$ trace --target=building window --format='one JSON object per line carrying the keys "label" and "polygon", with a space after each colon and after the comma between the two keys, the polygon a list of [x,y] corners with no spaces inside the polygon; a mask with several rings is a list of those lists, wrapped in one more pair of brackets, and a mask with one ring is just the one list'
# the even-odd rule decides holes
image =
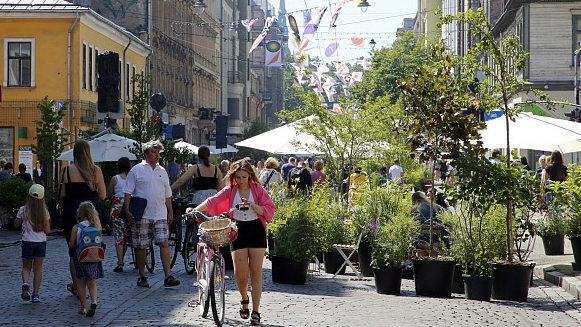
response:
{"label": "building window", "polygon": [[136,90],[136,68],[134,65],[132,68],[132,98],[135,98]]}
{"label": "building window", "polygon": [[126,63],[126,73],[125,77],[126,79],[125,83],[126,89],[126,98],[125,96],[126,101],[130,101],[130,64],[128,63]]}
{"label": "building window", "polygon": [[82,87],[83,89],[87,89],[87,45],[85,44],[83,44],[82,51]]}
{"label": "building window", "polygon": [[96,87],[98,80],[98,51],[99,51],[97,47],[95,47],[93,61],[94,59],[94,68],[92,73],[93,75],[93,90],[97,92],[97,85]]}
{"label": "building window", "polygon": [[92,47],[89,47],[89,51],[88,66],[89,64],[88,71],[88,75],[89,79],[88,84],[88,89],[92,91],[93,91],[93,87],[94,83],[93,82],[94,72],[94,68],[93,51]]}
{"label": "building window", "polygon": [[4,53],[8,53],[4,62],[4,75],[3,86],[10,86],[31,87],[35,86],[34,74],[35,72],[35,44],[34,39],[5,39],[4,44]]}
{"label": "building window", "polygon": [[581,15],[573,15],[572,18],[573,22],[572,41],[572,52],[576,51],[576,50],[581,48],[581,43],[580,45],[581,39]]}

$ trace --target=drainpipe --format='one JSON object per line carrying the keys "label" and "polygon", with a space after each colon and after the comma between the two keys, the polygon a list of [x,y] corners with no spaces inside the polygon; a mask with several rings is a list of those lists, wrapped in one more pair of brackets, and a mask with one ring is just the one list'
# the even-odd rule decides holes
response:
{"label": "drainpipe", "polygon": [[[126,68],[126,53],[132,42],[131,34],[127,34],[129,42],[123,51],[123,63],[121,67],[124,71]],[[126,86],[122,88],[123,112],[123,127],[125,119],[124,118],[126,110],[126,100],[127,95],[125,91],[127,90],[127,85],[124,85]],[[125,81],[129,81],[129,80],[127,75]],[[123,85],[122,81],[120,81],[120,84]]]}
{"label": "drainpipe", "polygon": [[75,20],[71,26],[68,31],[67,48],[67,98],[69,106],[68,119],[68,124],[69,130],[71,125],[72,112],[71,103],[72,99],[71,98],[71,44],[72,32],[78,22],[80,18],[79,12],[77,12]]}

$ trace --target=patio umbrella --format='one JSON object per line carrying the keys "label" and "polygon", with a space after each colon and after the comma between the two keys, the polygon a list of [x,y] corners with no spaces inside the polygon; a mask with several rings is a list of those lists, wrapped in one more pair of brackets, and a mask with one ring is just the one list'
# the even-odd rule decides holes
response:
{"label": "patio umbrella", "polygon": [[[511,148],[551,151],[558,150],[564,153],[568,153],[581,151],[581,124],[566,120],[548,117],[538,116],[523,112],[516,116],[516,120],[509,123],[510,133],[510,144]],[[486,122],[486,129],[480,132],[484,147],[491,149],[500,148],[506,148],[506,121],[504,117],[500,117]]]}
{"label": "patio umbrella", "polygon": [[177,149],[185,149],[195,153],[196,155],[197,153],[199,148],[196,146],[184,141],[179,141],[174,144],[174,147]]}
{"label": "patio umbrella", "polygon": [[[91,150],[91,154],[95,162],[107,162],[116,161],[122,157],[127,157],[131,160],[136,160],[136,156],[129,151],[133,148],[136,147],[137,141],[110,133],[104,135],[89,141],[89,143]],[[56,160],[73,161],[73,148],[62,153]]]}
{"label": "patio umbrella", "polygon": [[[245,140],[235,143],[235,145],[245,147],[261,150],[276,154],[319,154],[319,152],[313,149],[310,145],[318,143],[313,135],[303,132],[299,132],[297,126],[297,121],[268,131]],[[303,119],[309,119],[308,117]]]}

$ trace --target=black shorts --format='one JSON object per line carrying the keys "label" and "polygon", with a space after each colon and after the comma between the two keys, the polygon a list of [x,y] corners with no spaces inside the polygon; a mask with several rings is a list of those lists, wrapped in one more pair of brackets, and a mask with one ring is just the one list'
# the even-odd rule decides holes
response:
{"label": "black shorts", "polygon": [[238,231],[238,237],[230,246],[231,251],[247,248],[267,248],[266,236],[266,232],[264,227],[260,219],[250,221],[237,221]]}
{"label": "black shorts", "polygon": [[38,258],[40,259],[45,257],[46,251],[46,241],[40,242],[36,242],[22,241],[21,245],[22,247],[22,258],[25,260],[32,260]]}

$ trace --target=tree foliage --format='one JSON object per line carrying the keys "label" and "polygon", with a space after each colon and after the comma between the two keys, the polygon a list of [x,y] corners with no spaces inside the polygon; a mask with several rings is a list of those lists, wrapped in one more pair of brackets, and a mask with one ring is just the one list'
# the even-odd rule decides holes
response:
{"label": "tree foliage", "polygon": [[[268,130],[266,125],[258,119],[253,121],[252,121],[249,127],[245,129],[243,134],[242,139],[247,139],[265,132]],[[257,159],[258,158],[264,158],[268,156],[268,152],[249,148],[241,147],[237,155],[241,158],[248,157]]]}

